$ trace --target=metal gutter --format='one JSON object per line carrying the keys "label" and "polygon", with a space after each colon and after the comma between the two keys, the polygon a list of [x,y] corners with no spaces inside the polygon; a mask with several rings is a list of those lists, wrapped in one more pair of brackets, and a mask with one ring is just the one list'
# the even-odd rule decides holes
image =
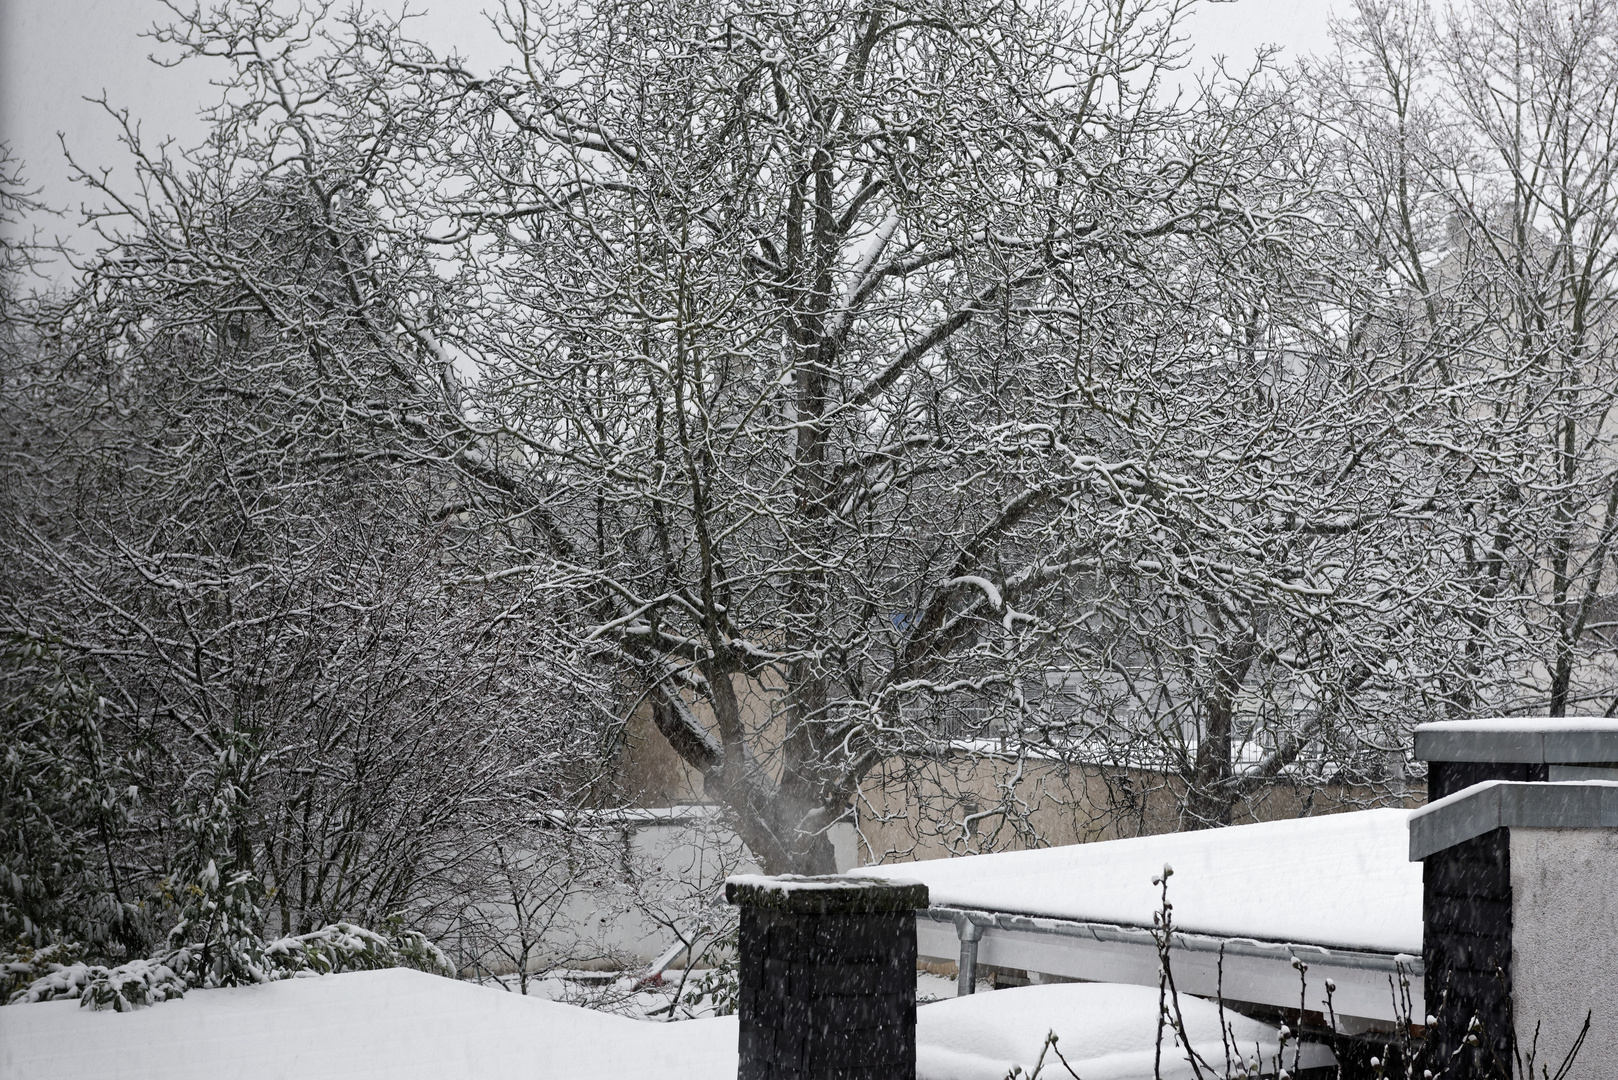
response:
{"label": "metal gutter", "polygon": [[[1175,932],[1170,941],[1170,959],[1178,991],[1272,1008],[1303,1009],[1338,1016],[1340,1030],[1355,1033],[1375,1028],[1391,1029],[1402,1022],[1419,1024],[1424,1020],[1423,967],[1420,958],[1411,955]],[[960,963],[960,993],[972,992],[969,974],[980,964],[1066,978],[1157,986],[1160,978],[1157,942],[1148,928],[934,906],[917,912],[918,953],[925,958]],[[1409,1013],[1401,1007],[1401,980],[1408,980]]]}

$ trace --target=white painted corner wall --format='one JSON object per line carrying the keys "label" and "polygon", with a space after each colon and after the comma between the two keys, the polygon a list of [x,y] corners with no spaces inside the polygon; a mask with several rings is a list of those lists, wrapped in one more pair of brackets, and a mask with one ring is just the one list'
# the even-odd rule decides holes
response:
{"label": "white painted corner wall", "polygon": [[1590,1031],[1567,1080],[1607,1080],[1618,1067],[1618,828],[1514,828],[1510,830],[1513,942],[1512,970],[1515,1023],[1520,1050],[1525,1061],[1539,1031],[1533,1075],[1546,1064],[1553,1075],[1577,1037],[1587,1009],[1593,1012]]}

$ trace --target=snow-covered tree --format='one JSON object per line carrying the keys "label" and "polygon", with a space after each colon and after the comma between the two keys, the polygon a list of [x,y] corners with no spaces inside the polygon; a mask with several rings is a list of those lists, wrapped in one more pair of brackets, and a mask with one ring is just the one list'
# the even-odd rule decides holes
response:
{"label": "snow-covered tree", "polygon": [[[573,595],[588,639],[611,647],[649,697],[658,727],[769,870],[830,870],[829,834],[880,761],[981,734],[1071,755],[1097,752],[1175,772],[1190,822],[1227,821],[1234,801],[1286,770],[1310,744],[1363,752],[1351,707],[1381,658],[1346,648],[1333,598],[1355,594],[1372,558],[1365,531],[1352,438],[1361,405],[1329,349],[1328,231],[1313,202],[1314,151],[1285,94],[1221,76],[1184,104],[1163,105],[1184,2],[1064,5],[819,3],[792,8],[693,0],[666,5],[600,3],[563,16],[515,4],[506,27],[523,63],[485,80],[442,66],[428,73],[465,93],[448,136],[436,238],[459,276],[435,333],[471,367],[469,418],[504,480],[487,494],[520,545],[512,566]],[[1051,672],[1078,672],[1067,701],[1038,700]],[[1257,747],[1261,767],[1238,779],[1240,758]]]}
{"label": "snow-covered tree", "polygon": [[[396,25],[238,4],[181,16],[166,44],[234,65],[212,142],[182,160],[144,149],[128,128],[142,183],[135,195],[109,190],[108,247],[79,293],[10,358],[6,626],[49,647],[102,695],[120,747],[164,747],[144,766],[178,831],[138,833],[153,865],[228,883],[250,870],[288,930],[419,900],[423,881],[462,882],[458,829],[593,786],[599,673],[610,671],[618,719],[641,705],[767,870],[829,871],[830,832],[873,781],[982,752],[1134,771],[1191,826],[1228,823],[1277,783],[1345,782],[1377,798],[1411,720],[1512,700],[1505,684],[1543,671],[1552,707],[1565,708],[1597,636],[1612,529],[1604,310],[1603,98],[1579,92],[1506,140],[1484,101],[1558,101],[1548,59],[1491,73],[1502,41],[1594,63],[1604,14],[1571,3],[1573,36],[1503,0],[1446,40],[1443,124],[1410,103],[1426,78],[1388,7],[1365,3],[1359,32],[1373,66],[1320,69],[1304,84],[1262,72],[1169,92],[1189,0],[1014,4],[985,0],[597,3],[565,12],[513,0],[502,24],[519,62],[486,78],[401,38]],[[1038,843],[1012,767],[993,806],[949,808],[965,832]],[[481,846],[498,878],[505,842]]]}

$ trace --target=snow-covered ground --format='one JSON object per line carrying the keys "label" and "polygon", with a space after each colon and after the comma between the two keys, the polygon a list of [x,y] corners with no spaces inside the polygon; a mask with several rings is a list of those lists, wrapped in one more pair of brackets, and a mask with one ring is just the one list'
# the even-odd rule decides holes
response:
{"label": "snow-covered ground", "polygon": [[1380,809],[1043,849],[867,867],[852,873],[927,883],[933,905],[1150,927],[1161,897],[1152,880],[1167,863],[1173,867],[1168,893],[1179,930],[1217,935],[1420,955],[1422,947],[1422,867],[1409,859],[1409,809]]}
{"label": "snow-covered ground", "polygon": [[[541,977],[530,976],[526,993],[532,997],[648,1021],[680,1020],[714,1016],[713,1001],[700,993],[698,983],[709,974],[709,969],[699,968],[688,972],[674,968],[665,972],[660,980],[646,981],[638,971],[629,974],[588,970],[554,970]],[[506,975],[479,982],[513,993],[521,993],[520,980],[514,975]]]}
{"label": "snow-covered ground", "polygon": [[917,1001],[919,1005],[955,998],[957,992],[957,983],[955,979],[923,973],[918,973]]}
{"label": "snow-covered ground", "polygon": [[277,982],[258,986],[190,992],[185,998],[130,1013],[94,1012],[69,1001],[0,1007],[0,1080],[385,1080],[530,1077],[599,1080],[654,1076],[661,1080],[732,1080],[737,1068],[737,1022],[734,1017],[650,1023],[403,969],[392,969]]}
{"label": "snow-covered ground", "polygon": [[[734,1017],[648,1022],[401,969],[292,980],[250,987],[203,991],[133,1013],[94,1012],[67,1001],[0,1007],[0,1080],[322,1080],[557,1078],[584,1080],[656,1076],[659,1080],[731,1080],[736,1076],[738,1025]],[[1158,999],[1153,989],[1105,984],[1068,984],[993,991],[918,1008],[918,1072],[921,1080],[1002,1080],[1013,1064],[1031,1070],[1052,1030],[1068,1062],[1086,1080],[1144,1080],[1152,1076]],[[1221,1069],[1225,1061],[1216,1007],[1188,997],[1181,1002],[1193,1043]],[[1257,1051],[1267,1064],[1279,1041],[1274,1027],[1230,1015],[1243,1058]],[[1171,1041],[1164,1047],[1165,1078],[1189,1075]],[[1303,1058],[1304,1067],[1329,1061],[1318,1048]]]}
{"label": "snow-covered ground", "polygon": [[[1051,1053],[1043,1077],[1068,1077],[1068,1067],[1085,1080],[1145,1080],[1159,1074],[1165,1080],[1179,1080],[1199,1075],[1176,1045],[1172,1031],[1164,1040],[1160,1074],[1156,1072],[1159,995],[1157,988],[1100,983],[1077,983],[1014,988],[947,1000],[917,1009],[917,1069],[920,1080],[1004,1080],[1016,1066],[1032,1072],[1052,1032],[1067,1069]],[[1182,996],[1179,1010],[1194,1050],[1221,1077],[1244,1061],[1255,1064],[1266,1074],[1274,1073],[1276,1061],[1287,1070],[1298,1069],[1309,1069],[1336,1064],[1328,1049],[1314,1044],[1282,1049],[1277,1028],[1236,1014],[1222,1014],[1213,1002]]]}

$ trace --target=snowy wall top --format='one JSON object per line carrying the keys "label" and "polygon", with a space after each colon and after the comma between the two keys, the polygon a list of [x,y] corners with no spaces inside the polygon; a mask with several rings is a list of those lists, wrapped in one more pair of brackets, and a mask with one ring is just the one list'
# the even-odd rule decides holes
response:
{"label": "snowy wall top", "polygon": [[1590,717],[1535,717],[1433,722],[1415,728],[1415,756],[1426,761],[1590,764],[1618,762],[1618,720]]}
{"label": "snowy wall top", "polygon": [[911,911],[929,906],[929,892],[926,885],[913,880],[890,879],[874,875],[809,877],[794,875],[735,875],[726,879],[725,892],[727,902],[734,905],[813,914],[843,914]]}
{"label": "snowy wall top", "polygon": [[1409,858],[1415,862],[1498,828],[1618,828],[1618,782],[1588,781],[1537,783],[1494,781],[1477,784],[1412,812],[1410,821]]}
{"label": "snowy wall top", "polygon": [[[1168,889],[1177,928],[1190,933],[1418,955],[1422,948],[1422,877],[1420,865],[1409,861],[1409,809],[1380,809],[1199,831],[904,864],[903,873],[928,885],[933,905],[1150,928],[1160,893],[1153,881],[1168,863],[1174,870]],[[851,871],[851,876],[893,873],[895,866],[880,866]]]}

